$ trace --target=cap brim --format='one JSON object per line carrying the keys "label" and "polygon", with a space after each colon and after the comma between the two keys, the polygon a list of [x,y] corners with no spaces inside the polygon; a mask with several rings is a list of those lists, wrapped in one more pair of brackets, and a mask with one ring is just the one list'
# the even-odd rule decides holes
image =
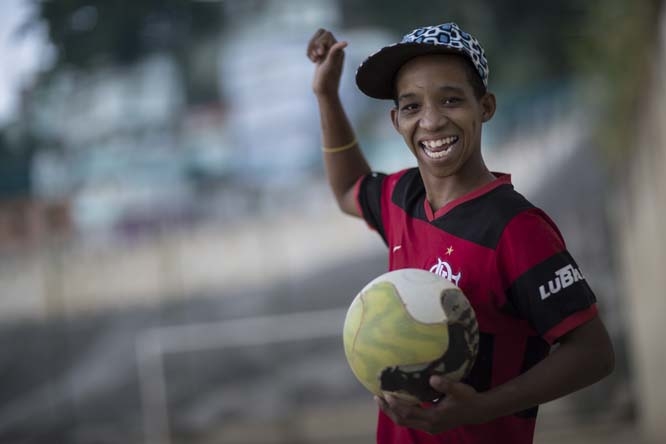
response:
{"label": "cap brim", "polygon": [[461,54],[460,50],[442,45],[415,43],[400,43],[385,47],[368,57],[358,68],[356,74],[356,82],[359,89],[368,96],[379,99],[394,99],[394,80],[399,70],[406,62],[415,57],[432,54],[445,54],[450,53]]}

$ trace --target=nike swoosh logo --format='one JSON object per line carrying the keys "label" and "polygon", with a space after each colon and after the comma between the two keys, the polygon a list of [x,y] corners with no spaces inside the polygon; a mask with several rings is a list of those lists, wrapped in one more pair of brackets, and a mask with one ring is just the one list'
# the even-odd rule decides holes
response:
{"label": "nike swoosh logo", "polygon": [[394,253],[400,249],[401,249],[402,246],[401,245],[397,245],[395,246],[394,246],[392,250],[393,252]]}

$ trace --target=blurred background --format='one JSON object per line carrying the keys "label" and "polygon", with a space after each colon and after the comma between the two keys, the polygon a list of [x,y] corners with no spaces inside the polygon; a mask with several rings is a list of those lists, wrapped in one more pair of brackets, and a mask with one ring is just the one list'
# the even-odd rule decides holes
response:
{"label": "blurred background", "polygon": [[313,67],[305,55],[306,43],[317,28],[325,26],[350,43],[340,92],[373,169],[390,172],[414,163],[388,120],[389,103],[370,100],[356,90],[353,79],[356,66],[370,53],[422,25],[454,20],[484,43],[490,66],[490,87],[498,97],[498,113],[484,129],[484,151],[490,168],[512,173],[516,187],[554,218],[594,291],[617,352],[616,372],[603,382],[542,407],[537,426],[536,443],[666,443],[663,324],[666,248],[666,179],[666,14],[660,0],[608,0],[540,2],[521,0],[406,3],[396,0],[247,0],[199,1],[3,0],[0,9],[0,443],[114,444],[119,443],[374,443],[375,405],[347,367],[340,336],[345,310],[360,287],[386,269],[385,246],[363,223],[338,213],[323,178],[317,108],[310,86]]}

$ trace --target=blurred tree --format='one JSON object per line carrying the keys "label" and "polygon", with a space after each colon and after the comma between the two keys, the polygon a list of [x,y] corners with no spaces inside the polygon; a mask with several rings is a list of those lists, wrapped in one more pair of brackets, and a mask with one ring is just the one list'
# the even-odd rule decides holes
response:
{"label": "blurred tree", "polygon": [[134,63],[152,52],[167,52],[177,59],[184,81],[188,102],[198,102],[208,95],[217,93],[206,87],[203,94],[191,67],[193,54],[192,48],[195,44],[217,35],[224,23],[221,6],[215,2],[195,2],[187,0],[143,0],[125,1],[85,0],[36,0],[38,15],[34,20],[43,21],[48,25],[49,38],[57,51],[56,61],[51,72],[57,72],[64,67],[85,70],[93,69],[101,65],[126,65]]}
{"label": "blurred tree", "polygon": [[0,128],[0,200],[15,197],[28,197],[32,194],[31,165],[36,151],[49,148],[58,148],[58,140],[40,140],[30,104],[31,100],[49,87],[50,80],[64,70],[92,71],[105,66],[127,66],[138,62],[151,53],[166,53],[175,59],[179,67],[188,105],[217,100],[216,65],[213,59],[203,70],[194,48],[216,38],[225,21],[219,3],[182,0],[136,0],[132,1],[78,0],[30,0],[34,5],[34,15],[16,32],[20,36],[29,34],[35,25],[46,23],[49,40],[56,50],[56,58],[50,69],[40,75],[30,94],[26,94],[16,123]]}
{"label": "blurred tree", "polygon": [[599,103],[600,122],[596,129],[595,138],[607,161],[609,167],[621,169],[625,167],[624,157],[633,149],[639,120],[643,118],[641,108],[652,91],[648,87],[658,42],[658,21],[664,4],[663,0],[644,0],[633,2],[621,0],[594,0],[587,3],[590,12],[584,25],[586,31],[585,38],[574,50],[575,64],[589,76],[597,79],[598,87],[594,91],[595,96],[593,100]]}
{"label": "blurred tree", "polygon": [[574,49],[582,37],[581,29],[589,20],[589,11],[585,5],[575,0],[564,0],[556,2],[534,2],[530,0],[469,0],[465,2],[448,1],[436,2],[419,2],[410,4],[408,14],[403,0],[369,0],[362,2],[350,0],[341,0],[344,20],[348,26],[374,26],[388,28],[395,31],[397,36],[417,27],[453,21],[468,29],[483,43],[491,68],[492,83],[510,89],[532,88],[535,84],[550,83],[572,75]]}
{"label": "blurred tree", "polygon": [[16,144],[9,141],[6,133],[0,133],[0,202],[4,199],[25,198],[30,197],[32,190],[30,175],[32,152],[22,141],[18,144],[23,145],[17,148],[26,148],[17,150]]}

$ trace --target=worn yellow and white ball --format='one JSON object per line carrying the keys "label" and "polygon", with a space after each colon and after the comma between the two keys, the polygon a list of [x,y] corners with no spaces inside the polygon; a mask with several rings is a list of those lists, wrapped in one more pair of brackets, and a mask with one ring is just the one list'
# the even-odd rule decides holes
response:
{"label": "worn yellow and white ball", "polygon": [[369,282],[356,296],[348,309],[343,328],[343,341],[346,358],[355,376],[371,393],[379,395],[389,392],[414,401],[431,401],[441,396],[429,386],[429,379],[432,374],[444,375],[454,380],[460,380],[468,374],[474,363],[478,349],[479,339],[478,325],[474,311],[465,295],[458,287],[446,279],[428,271],[419,269],[402,269],[385,273]]}

